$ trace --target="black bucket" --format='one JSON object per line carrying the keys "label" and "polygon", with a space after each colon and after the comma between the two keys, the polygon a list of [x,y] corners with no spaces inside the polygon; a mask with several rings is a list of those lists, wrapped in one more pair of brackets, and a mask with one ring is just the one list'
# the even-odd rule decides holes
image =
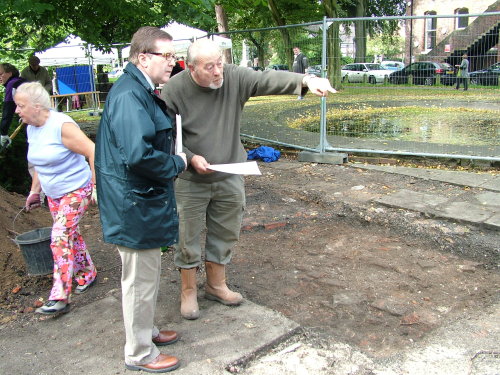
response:
{"label": "black bucket", "polygon": [[33,275],[45,275],[53,272],[53,258],[50,246],[52,227],[44,227],[20,234],[13,240],[19,245],[28,270],[28,274]]}

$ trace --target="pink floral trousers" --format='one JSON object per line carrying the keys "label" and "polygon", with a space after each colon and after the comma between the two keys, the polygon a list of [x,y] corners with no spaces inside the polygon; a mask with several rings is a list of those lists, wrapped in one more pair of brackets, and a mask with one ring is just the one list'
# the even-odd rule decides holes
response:
{"label": "pink floral trousers", "polygon": [[73,276],[78,285],[85,285],[92,282],[96,276],[96,270],[79,229],[79,222],[89,205],[92,191],[93,183],[91,182],[85,186],[65,195],[60,198],[53,199],[48,196],[48,203],[50,211],[54,221],[51,234],[51,248],[54,261],[53,286],[48,300],[62,300],[68,303],[71,293]]}

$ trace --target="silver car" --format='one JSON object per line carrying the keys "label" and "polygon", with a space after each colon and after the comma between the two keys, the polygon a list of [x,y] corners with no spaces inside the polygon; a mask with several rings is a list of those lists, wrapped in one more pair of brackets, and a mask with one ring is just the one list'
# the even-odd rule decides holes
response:
{"label": "silver car", "polygon": [[351,83],[358,82],[368,82],[374,84],[378,83],[382,83],[386,81],[392,70],[385,69],[376,63],[352,63],[346,65],[342,67],[341,72],[342,81]]}

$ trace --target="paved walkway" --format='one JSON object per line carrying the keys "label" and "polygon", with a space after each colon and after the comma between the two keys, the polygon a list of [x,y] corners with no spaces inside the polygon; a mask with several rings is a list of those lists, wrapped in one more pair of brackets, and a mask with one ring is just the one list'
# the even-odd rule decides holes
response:
{"label": "paved walkway", "polygon": [[[124,369],[122,347],[124,339],[119,290],[112,290],[107,297],[88,305],[73,309],[71,313],[56,319],[35,322],[15,330],[0,329],[0,373],[21,375],[68,374],[104,375],[132,373]],[[178,294],[178,284],[164,283],[159,297],[157,309],[158,325],[166,329],[167,323],[172,324],[183,336],[175,345],[163,348],[162,352],[178,356],[183,361],[181,368],[174,374],[195,375],[227,375],[231,365],[248,361],[291,335],[299,328],[296,323],[276,312],[248,301],[238,308],[230,308],[200,298],[201,319],[193,321],[182,320],[178,313],[178,302],[173,304],[170,296]],[[332,354],[335,358],[335,371],[328,374],[353,374],[354,369],[369,368],[375,375],[429,375],[434,374],[475,375],[498,374],[500,367],[500,303],[485,311],[478,311],[474,318],[456,322],[437,330],[412,350],[382,361],[368,358],[355,348],[339,342],[337,350]],[[460,185],[483,188],[473,201],[460,201],[460,197],[454,199],[401,190],[377,200],[381,204],[421,211],[433,216],[469,222],[500,229],[500,176],[398,167],[352,165],[357,168],[376,170],[388,173],[398,173]],[[257,359],[243,374],[253,375],[274,374],[299,374],[280,370],[279,364],[282,359],[295,355],[296,364],[304,360],[296,350],[300,345],[294,348]]]}

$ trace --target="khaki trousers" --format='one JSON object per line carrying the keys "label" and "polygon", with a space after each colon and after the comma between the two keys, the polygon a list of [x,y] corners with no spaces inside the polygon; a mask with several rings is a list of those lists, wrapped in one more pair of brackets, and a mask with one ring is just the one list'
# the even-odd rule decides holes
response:
{"label": "khaki trousers", "polygon": [[126,341],[124,349],[125,355],[125,363],[129,365],[143,365],[151,362],[161,353],[153,342],[152,338],[158,336],[159,330],[154,324],[154,320],[161,270],[161,252],[160,248],[136,250],[122,246],[117,246],[122,262],[122,276],[121,280],[122,292],[122,306],[125,329]]}
{"label": "khaki trousers", "polygon": [[232,254],[232,247],[238,242],[245,205],[245,197],[244,180],[241,175],[232,175],[224,180],[211,183],[201,183],[180,179],[176,179],[175,192],[179,217],[179,240],[175,247],[174,261],[176,266],[182,268],[192,268],[200,265],[202,258],[201,235],[206,227],[205,254],[205,260],[219,264],[226,264],[230,262]]}

